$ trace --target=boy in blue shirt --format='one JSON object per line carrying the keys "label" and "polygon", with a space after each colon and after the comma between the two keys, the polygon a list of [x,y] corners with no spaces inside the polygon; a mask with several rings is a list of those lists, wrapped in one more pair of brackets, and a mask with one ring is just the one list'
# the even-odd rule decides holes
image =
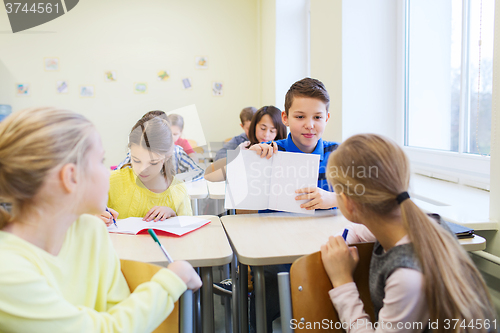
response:
{"label": "boy in blue shirt", "polygon": [[282,120],[285,125],[290,128],[290,133],[286,139],[275,141],[270,144],[258,144],[249,148],[259,153],[263,157],[269,158],[277,151],[314,154],[320,155],[320,163],[317,187],[304,188],[296,191],[298,195],[295,200],[311,200],[300,206],[309,210],[316,209],[328,209],[337,206],[336,196],[330,189],[326,179],[325,171],[329,156],[339,145],[335,142],[325,141],[321,138],[330,116],[328,110],[330,99],[327,91],[321,81],[310,78],[305,78],[294,83],[287,92],[285,99],[285,109],[282,113]]}
{"label": "boy in blue shirt", "polygon": [[[310,200],[300,206],[309,210],[316,209],[329,209],[337,206],[336,196],[328,186],[325,174],[328,159],[332,151],[338,148],[338,143],[325,141],[321,138],[330,116],[328,110],[330,99],[325,87],[321,81],[310,78],[305,78],[294,83],[287,92],[285,99],[285,109],[282,113],[282,120],[285,125],[290,128],[290,133],[286,139],[275,141],[269,144],[259,144],[249,147],[265,158],[269,158],[278,151],[313,154],[320,155],[320,163],[317,187],[303,188],[296,191],[297,195],[296,200]],[[264,273],[266,296],[267,331],[272,333],[272,322],[280,316],[277,273],[289,271],[291,264],[281,265],[264,266]],[[252,294],[250,309],[251,328],[255,329],[255,298]]]}

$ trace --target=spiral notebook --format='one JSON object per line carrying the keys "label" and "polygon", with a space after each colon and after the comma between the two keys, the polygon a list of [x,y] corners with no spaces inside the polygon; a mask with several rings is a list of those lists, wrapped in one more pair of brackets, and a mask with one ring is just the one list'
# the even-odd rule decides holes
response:
{"label": "spiral notebook", "polygon": [[171,217],[163,221],[154,222],[152,221],[148,222],[144,221],[139,217],[132,217],[124,219],[118,219],[116,222],[116,226],[113,224],[107,228],[109,232],[113,233],[134,234],[134,235],[141,234],[147,234],[147,229],[153,229],[158,235],[180,237],[196,230],[210,223],[210,220],[197,217],[185,216]]}

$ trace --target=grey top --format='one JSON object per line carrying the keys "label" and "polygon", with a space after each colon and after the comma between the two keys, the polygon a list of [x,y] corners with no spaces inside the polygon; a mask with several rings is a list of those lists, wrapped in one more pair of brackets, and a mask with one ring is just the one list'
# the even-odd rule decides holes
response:
{"label": "grey top", "polygon": [[239,135],[232,138],[231,140],[224,144],[223,148],[220,149],[216,154],[214,161],[227,157],[227,150],[234,150],[242,143],[249,140],[245,133],[243,133]]}
{"label": "grey top", "polygon": [[[386,282],[390,275],[398,268],[408,268],[421,271],[420,265],[413,249],[412,243],[396,246],[384,253],[384,249],[378,241],[375,243],[370,264],[369,279],[369,284],[370,294],[377,322],[378,320],[378,315],[383,305],[383,301],[385,297],[385,288]],[[420,288],[420,286],[416,286],[416,288]]]}

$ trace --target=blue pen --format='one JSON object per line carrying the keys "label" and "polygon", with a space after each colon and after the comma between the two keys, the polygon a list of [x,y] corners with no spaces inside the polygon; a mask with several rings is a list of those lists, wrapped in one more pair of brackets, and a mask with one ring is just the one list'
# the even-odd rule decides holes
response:
{"label": "blue pen", "polygon": [[348,234],[348,230],[349,231],[346,227],[343,232],[342,237],[344,240],[345,242]]}
{"label": "blue pen", "polygon": [[115,220],[113,216],[110,211],[109,211],[107,207],[106,206],[106,210],[109,214],[110,213],[111,216],[114,224],[116,228],[118,228]]}

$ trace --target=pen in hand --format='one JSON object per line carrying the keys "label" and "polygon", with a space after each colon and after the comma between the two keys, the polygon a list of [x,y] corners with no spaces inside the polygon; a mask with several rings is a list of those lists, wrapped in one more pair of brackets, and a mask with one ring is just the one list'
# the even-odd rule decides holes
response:
{"label": "pen in hand", "polygon": [[346,227],[343,232],[342,237],[344,240],[345,242],[348,234],[348,230],[349,231]]}
{"label": "pen in hand", "polygon": [[107,207],[106,206],[106,211],[110,214],[114,224],[116,228],[118,228],[116,223],[116,219],[115,221],[113,214],[109,211]]}

